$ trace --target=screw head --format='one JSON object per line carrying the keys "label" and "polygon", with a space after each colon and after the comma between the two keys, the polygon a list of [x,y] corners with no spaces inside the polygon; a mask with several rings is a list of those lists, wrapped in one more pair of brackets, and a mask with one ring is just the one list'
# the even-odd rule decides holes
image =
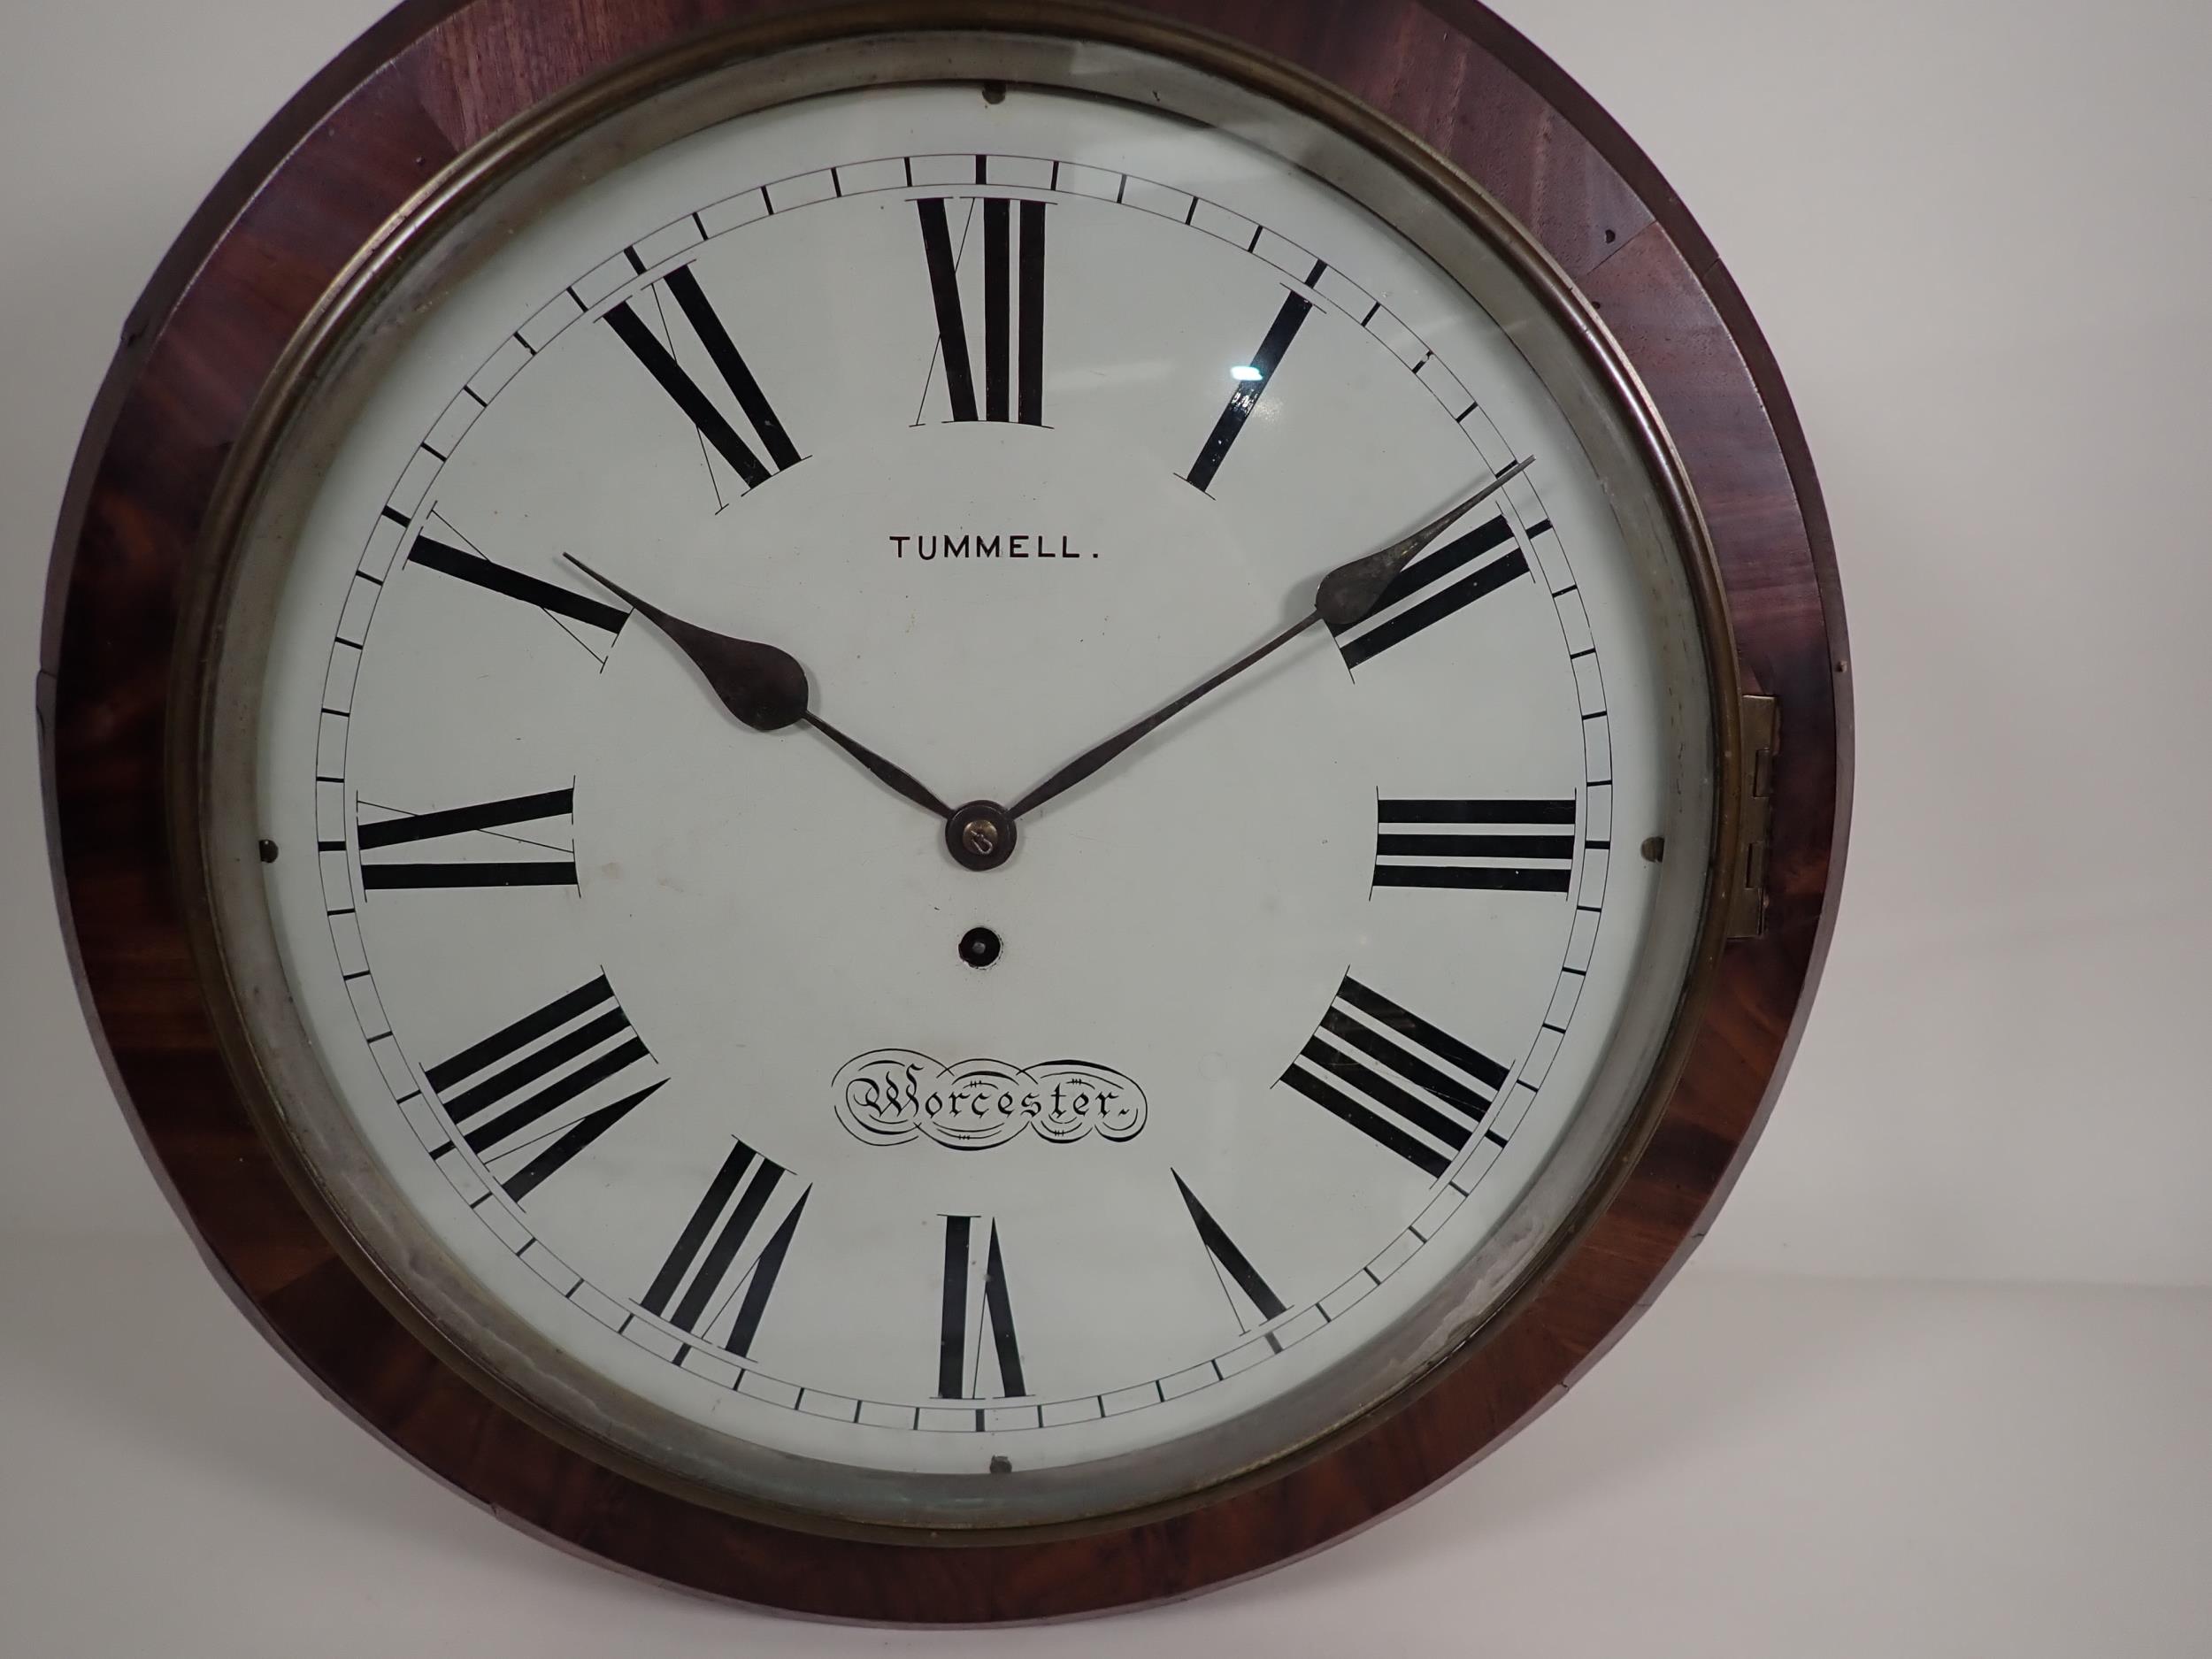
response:
{"label": "screw head", "polygon": [[955,861],[966,869],[979,872],[995,871],[1005,865],[1015,853],[1018,834],[1015,820],[995,803],[977,802],[956,811],[945,826],[946,844]]}

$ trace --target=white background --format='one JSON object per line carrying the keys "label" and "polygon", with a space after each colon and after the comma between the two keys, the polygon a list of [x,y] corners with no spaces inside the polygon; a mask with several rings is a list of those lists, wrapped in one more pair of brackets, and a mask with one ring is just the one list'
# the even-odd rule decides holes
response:
{"label": "white background", "polygon": [[50,901],[31,710],[45,558],[78,429],[131,301],[202,194],[280,101],[382,9],[372,0],[0,0],[0,688],[17,698],[0,744],[0,1650],[11,1654],[1333,1654],[1394,1648],[1563,1654],[2201,1654],[2212,1637],[2202,1564],[2212,1523],[2212,1092],[2205,1084],[2212,787],[2200,729],[2212,683],[2199,636],[2212,620],[2205,273],[2212,249],[2212,13],[2188,1],[1874,0],[1847,9],[1724,1],[1513,0],[1501,7],[1634,133],[1697,213],[1742,285],[1787,373],[1825,483],[1850,609],[1859,714],[1859,792],[1842,927],[1786,1098],[1718,1228],[1678,1287],[1573,1396],[1466,1480],[1321,1559],[1178,1609],[1056,1632],[936,1637],[806,1626],[692,1601],[571,1560],[503,1527],[373,1445],[265,1348],[207,1279],[139,1160],[85,1036]]}

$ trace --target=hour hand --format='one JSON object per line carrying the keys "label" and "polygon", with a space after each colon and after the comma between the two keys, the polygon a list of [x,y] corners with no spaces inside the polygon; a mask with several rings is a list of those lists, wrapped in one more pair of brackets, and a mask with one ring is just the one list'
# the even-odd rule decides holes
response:
{"label": "hour hand", "polygon": [[758,732],[780,730],[807,718],[810,693],[807,673],[795,658],[778,648],[720,634],[682,620],[635,595],[570,554],[563,554],[569,562],[647,618],[691,660],[730,712],[742,724]]}
{"label": "hour hand", "polygon": [[564,554],[570,563],[643,615],[687,657],[732,715],[751,730],[772,733],[803,722],[819,731],[887,787],[939,818],[950,819],[954,811],[910,774],[841,733],[810,709],[810,685],[804,668],[794,657],[776,647],[721,634],[685,621],[649,603],[570,554]]}

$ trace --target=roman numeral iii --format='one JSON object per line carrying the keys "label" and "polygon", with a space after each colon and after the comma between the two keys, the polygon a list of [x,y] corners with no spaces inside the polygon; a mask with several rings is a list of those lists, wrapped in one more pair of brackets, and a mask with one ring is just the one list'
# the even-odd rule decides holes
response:
{"label": "roman numeral iii", "polygon": [[[765,464],[636,309],[646,296],[620,303],[606,312],[603,319],[699,433],[751,489],[761,486],[775,472],[797,465],[803,458],[689,266],[672,271],[657,286],[671,295],[769,458]],[[641,271],[643,266],[633,250],[630,262]]]}
{"label": "roman numeral iii", "polygon": [[641,1302],[642,1307],[696,1336],[714,1329],[741,1284],[743,1290],[724,1348],[749,1356],[811,1190],[806,1187],[773,1225],[765,1221],[791,1172],[739,1141],[723,1161]]}
{"label": "roman numeral iii", "polygon": [[559,1119],[597,1091],[621,1094],[624,1083],[642,1083],[650,1057],[603,974],[424,1071],[464,1142],[500,1178],[510,1196],[518,1202],[588,1148],[661,1087],[661,1079],[561,1126]]}
{"label": "roman numeral iii", "polygon": [[[985,1337],[995,1359],[1001,1397],[1026,1394],[1008,1284],[996,1225],[982,1217],[950,1216],[944,1217],[944,1259],[937,1386],[938,1398],[964,1400],[982,1398]],[[978,1232],[987,1224],[987,1245],[978,1254]]]}
{"label": "roman numeral iii", "polygon": [[[357,824],[363,885],[365,890],[574,886],[579,879],[572,846],[565,849],[535,838],[549,833],[572,833],[573,826],[534,830],[528,834],[503,833],[546,821],[572,818],[572,787],[541,794],[418,815],[399,815]],[[537,847],[551,856],[526,859],[424,861],[369,859],[370,853],[402,846],[480,835],[495,838],[503,849],[518,847]],[[359,808],[384,810],[363,801]]]}
{"label": "roman numeral iii", "polygon": [[[926,263],[938,323],[940,356],[952,419],[959,423],[983,420],[1042,426],[1043,417],[1048,210],[1044,202],[991,197],[970,200],[961,245],[956,244],[947,199],[928,197],[917,202]],[[959,278],[966,234],[981,219],[983,304],[982,401],[979,406],[977,369]]]}
{"label": "roman numeral iii", "polygon": [[1432,1178],[1441,1178],[1479,1128],[1508,1074],[1508,1068],[1348,976],[1322,1025],[1280,1080]]}
{"label": "roman numeral iii", "polygon": [[1576,802],[1571,798],[1555,801],[1383,800],[1379,803],[1376,887],[1478,889],[1564,894],[1570,889],[1575,850]]}
{"label": "roman numeral iii", "polygon": [[[1354,668],[1448,618],[1530,572],[1509,524],[1502,518],[1492,518],[1414,562],[1397,576],[1361,624],[1336,634],[1348,664]],[[1503,557],[1493,558],[1501,548],[1511,548]]]}

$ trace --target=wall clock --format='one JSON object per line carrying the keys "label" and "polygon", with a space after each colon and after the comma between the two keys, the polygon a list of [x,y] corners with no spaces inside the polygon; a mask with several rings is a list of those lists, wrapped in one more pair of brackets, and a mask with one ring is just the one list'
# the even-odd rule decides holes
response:
{"label": "wall clock", "polygon": [[440,0],[400,7],[303,91],[242,158],[154,279],[93,419],[59,537],[44,705],[59,878],[90,1006],[147,1150],[213,1263],[273,1340],[392,1445],[507,1517],[626,1566],[708,1591],[813,1613],[922,1622],[1042,1617],[1171,1596],[1251,1572],[1343,1535],[1462,1466],[1556,1395],[1648,1300],[1707,1224],[1772,1096],[1824,944],[1848,784],[1842,618],[1814,476],[1777,371],[1712,251],[1647,161],[1559,71],[1473,4],[699,4]]}

